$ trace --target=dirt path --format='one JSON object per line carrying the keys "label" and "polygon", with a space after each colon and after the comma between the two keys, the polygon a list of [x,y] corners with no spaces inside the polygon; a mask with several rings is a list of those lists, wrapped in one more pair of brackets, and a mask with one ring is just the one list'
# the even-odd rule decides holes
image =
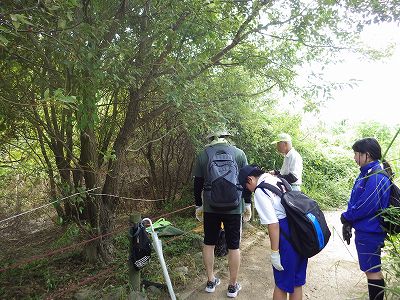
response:
{"label": "dirt path", "polygon": [[[359,270],[358,266],[357,257],[353,239],[348,247],[341,241],[341,226],[339,218],[340,212],[325,212],[329,227],[331,228],[332,235],[328,244],[324,250],[316,256],[310,259],[307,272],[307,282],[304,288],[304,295],[303,299],[324,300],[367,299],[365,293],[367,290],[365,275]],[[266,299],[272,299],[272,293],[274,285],[271,265],[269,259],[269,240],[267,235],[262,232],[255,233],[254,230],[248,229],[244,231],[242,245],[242,260],[239,278],[242,288],[237,299],[247,299],[251,300]],[[209,294],[204,291],[205,277],[203,282],[196,284],[190,289],[180,295],[180,299],[206,300],[227,299],[226,292],[228,281],[228,276],[227,269],[225,268],[218,272],[218,274],[222,281],[220,286],[218,286],[215,293]]]}

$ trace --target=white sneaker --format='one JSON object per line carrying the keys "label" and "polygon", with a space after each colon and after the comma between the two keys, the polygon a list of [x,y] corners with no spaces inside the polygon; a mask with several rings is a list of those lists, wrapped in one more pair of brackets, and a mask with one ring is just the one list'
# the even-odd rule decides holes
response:
{"label": "white sneaker", "polygon": [[241,289],[241,285],[238,283],[234,284],[236,285],[229,285],[228,287],[227,296],[231,298],[235,298],[238,294],[238,293]]}
{"label": "white sneaker", "polygon": [[206,285],[205,291],[209,293],[213,293],[215,291],[216,287],[216,286],[220,285],[220,279],[216,277],[215,276],[213,281],[208,281]]}

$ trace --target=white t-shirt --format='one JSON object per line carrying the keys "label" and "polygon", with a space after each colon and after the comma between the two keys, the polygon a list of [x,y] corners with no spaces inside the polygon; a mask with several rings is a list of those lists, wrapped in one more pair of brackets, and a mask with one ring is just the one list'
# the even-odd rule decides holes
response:
{"label": "white t-shirt", "polygon": [[297,181],[292,183],[294,185],[301,185],[302,183],[302,177],[303,163],[302,158],[298,152],[293,148],[285,155],[283,162],[282,169],[281,167],[280,174],[283,175],[287,175],[291,173],[298,179]]}
{"label": "white t-shirt", "polygon": [[[255,207],[260,218],[260,224],[269,224],[278,223],[278,220],[286,217],[285,208],[282,206],[280,197],[265,188],[266,195],[260,187],[255,190],[254,197]],[[258,186],[261,182],[265,182],[276,186],[276,183],[280,180],[276,177],[268,173],[263,173],[260,177],[257,182]]]}

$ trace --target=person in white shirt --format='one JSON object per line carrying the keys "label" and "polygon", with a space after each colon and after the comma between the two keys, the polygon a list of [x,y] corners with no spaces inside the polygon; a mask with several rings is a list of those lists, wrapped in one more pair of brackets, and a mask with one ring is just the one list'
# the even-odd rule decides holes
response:
{"label": "person in white shirt", "polygon": [[292,140],[290,135],[286,133],[281,133],[276,140],[271,143],[276,145],[278,152],[285,156],[284,158],[282,166],[280,170],[273,170],[269,171],[270,174],[283,177],[287,181],[291,184],[292,190],[299,191],[301,190],[302,178],[303,165],[303,161],[301,155],[296,151],[292,145]]}
{"label": "person in white shirt", "polygon": [[281,203],[280,197],[267,189],[257,188],[260,183],[265,182],[276,186],[281,180],[277,177],[265,172],[255,165],[247,165],[240,169],[238,179],[241,186],[251,192],[254,192],[254,197],[255,207],[260,218],[260,223],[268,226],[268,231],[271,247],[271,253],[270,257],[275,281],[275,286],[273,294],[273,300],[286,300],[289,293],[289,300],[298,300],[302,299],[302,287],[306,281],[306,274],[308,259],[301,256],[293,247],[287,239],[291,236],[285,210]]}

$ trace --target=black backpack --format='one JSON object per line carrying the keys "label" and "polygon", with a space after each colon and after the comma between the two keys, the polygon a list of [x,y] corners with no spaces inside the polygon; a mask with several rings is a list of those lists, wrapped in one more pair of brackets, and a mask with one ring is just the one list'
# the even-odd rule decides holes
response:
{"label": "black backpack", "polygon": [[222,211],[231,210],[239,206],[241,200],[242,190],[238,182],[238,166],[235,157],[234,147],[225,145],[222,146],[216,145],[214,146],[210,146],[205,149],[208,159],[207,170],[205,180],[203,195],[204,198],[211,207]]}
{"label": "black backpack", "polygon": [[[331,235],[331,233],[327,225],[324,214],[319,207],[316,201],[299,191],[292,191],[290,184],[282,178],[279,179],[283,182],[278,182],[279,188],[273,185],[263,182],[258,185],[257,188],[261,188],[267,195],[265,189],[269,190],[280,197],[282,205],[285,209],[291,235],[290,239],[284,231],[281,232],[292,245],[298,253],[304,257],[309,258],[320,252],[327,244]],[[282,184],[285,188],[286,192],[283,190]]]}
{"label": "black backpack", "polygon": [[227,244],[225,235],[225,231],[221,228],[219,234],[218,240],[216,246],[215,244],[214,252],[215,256],[222,257],[220,256],[224,256],[228,254]]}
{"label": "black backpack", "polygon": [[141,269],[150,262],[151,254],[152,249],[150,240],[145,228],[143,224],[140,222],[131,227],[129,231],[130,243],[130,254],[129,259],[136,270],[140,270]]}
{"label": "black backpack", "polygon": [[382,216],[382,222],[381,224],[384,231],[391,235],[400,233],[400,220],[395,216],[400,214],[400,189],[392,180],[389,174],[384,170],[377,170],[370,173],[366,178],[364,184],[365,185],[370,176],[370,175],[380,173],[384,175],[389,178],[391,184],[390,187],[390,193],[389,206],[388,208],[384,208],[380,210],[377,216]]}

